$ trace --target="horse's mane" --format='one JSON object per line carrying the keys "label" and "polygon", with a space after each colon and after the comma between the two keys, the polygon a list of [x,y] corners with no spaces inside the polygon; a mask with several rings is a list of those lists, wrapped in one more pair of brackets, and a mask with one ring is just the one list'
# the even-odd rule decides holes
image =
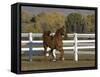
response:
{"label": "horse's mane", "polygon": [[44,31],[43,33],[43,37],[48,36],[50,36],[51,31]]}
{"label": "horse's mane", "polygon": [[55,35],[59,35],[59,33],[65,28],[63,27],[59,28],[55,33]]}

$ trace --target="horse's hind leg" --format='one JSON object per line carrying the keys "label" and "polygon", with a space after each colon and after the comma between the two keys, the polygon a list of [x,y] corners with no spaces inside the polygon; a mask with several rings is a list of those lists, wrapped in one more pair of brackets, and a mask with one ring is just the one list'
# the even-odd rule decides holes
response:
{"label": "horse's hind leg", "polygon": [[44,54],[46,57],[47,50],[47,46],[45,44],[44,46]]}
{"label": "horse's hind leg", "polygon": [[52,55],[53,59],[53,61],[56,61],[56,50],[54,49],[55,50],[51,50]]}
{"label": "horse's hind leg", "polygon": [[48,48],[45,44],[44,49],[44,60],[47,61],[49,59],[47,58],[49,55],[47,52],[47,48]]}

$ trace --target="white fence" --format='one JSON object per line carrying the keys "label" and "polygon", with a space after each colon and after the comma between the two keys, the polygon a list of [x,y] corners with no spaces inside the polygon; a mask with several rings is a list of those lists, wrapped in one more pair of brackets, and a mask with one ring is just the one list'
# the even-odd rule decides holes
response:
{"label": "white fence", "polygon": [[[67,44],[73,43],[73,46],[69,47],[63,47],[64,50],[71,50],[69,49],[73,50],[73,54],[74,54],[75,61],[78,61],[78,50],[81,49],[95,49],[95,45],[91,46],[87,45],[89,46],[78,46],[78,44],[83,43],[87,43],[87,44],[91,43],[95,43],[95,34],[79,34],[75,33],[73,34],[68,34],[68,38],[69,37],[73,38],[73,40],[63,40],[63,42],[64,44],[69,43]],[[39,37],[37,38],[42,37],[42,33],[23,33],[22,32],[21,37],[29,37],[29,40],[25,41],[27,40],[21,40],[21,44],[26,44],[30,45],[26,48],[21,48],[21,50],[22,52],[29,51],[29,58],[31,62],[32,58],[32,52],[36,50],[39,51],[37,50],[42,50],[43,51],[44,50],[43,46],[37,48],[33,48],[33,44],[36,43],[34,44],[39,43],[37,44],[42,43],[44,42],[41,40],[31,40],[35,37]],[[80,38],[84,38],[82,39],[89,38],[93,38],[90,40],[77,40]],[[90,53],[84,52],[84,54],[95,54],[95,52],[88,52]]]}

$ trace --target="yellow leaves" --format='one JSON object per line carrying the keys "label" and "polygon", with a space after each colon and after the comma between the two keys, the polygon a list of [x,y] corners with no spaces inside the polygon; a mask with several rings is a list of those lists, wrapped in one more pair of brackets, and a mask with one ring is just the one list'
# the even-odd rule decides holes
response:
{"label": "yellow leaves", "polygon": [[86,18],[86,23],[88,30],[88,32],[94,32],[95,30],[95,15],[88,15]]}
{"label": "yellow leaves", "polygon": [[30,23],[30,20],[32,16],[32,14],[27,11],[22,11],[21,14],[21,22],[24,23]]}
{"label": "yellow leaves", "polygon": [[[59,13],[53,12],[50,13],[41,13],[38,15],[36,17],[37,21],[36,19],[36,25],[40,26],[42,28],[42,32],[44,30],[48,30],[54,31],[58,28],[62,26],[64,23],[65,25],[64,16]],[[44,28],[45,28],[46,29],[44,29]]]}

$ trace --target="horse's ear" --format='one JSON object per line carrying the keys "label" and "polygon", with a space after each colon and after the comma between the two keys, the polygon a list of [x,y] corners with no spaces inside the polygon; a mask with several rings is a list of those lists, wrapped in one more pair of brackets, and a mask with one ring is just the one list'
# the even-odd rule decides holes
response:
{"label": "horse's ear", "polygon": [[51,33],[50,29],[48,32]]}
{"label": "horse's ear", "polygon": [[63,28],[65,28],[64,24],[62,27]]}

